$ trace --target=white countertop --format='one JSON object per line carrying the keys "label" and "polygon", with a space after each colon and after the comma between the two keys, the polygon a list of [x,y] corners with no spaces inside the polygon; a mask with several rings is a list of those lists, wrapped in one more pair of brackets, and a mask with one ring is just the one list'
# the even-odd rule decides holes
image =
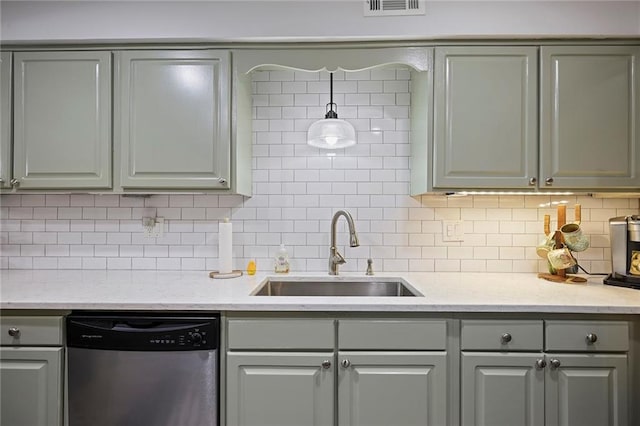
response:
{"label": "white countertop", "polygon": [[[423,297],[271,297],[250,295],[266,277],[275,275],[260,274],[231,279],[210,279],[206,271],[182,272],[152,271],[1,270],[0,275],[0,309],[70,310],[75,309],[118,310],[204,310],[227,311],[366,311],[389,312],[526,312],[640,314],[640,291],[603,285],[601,277],[592,277],[587,284],[554,283],[537,278],[536,274],[516,273],[380,273],[376,277],[401,277],[425,296]],[[330,278],[321,273],[286,274],[285,276],[307,278],[315,277]],[[362,277],[364,275],[346,273],[337,278]]]}

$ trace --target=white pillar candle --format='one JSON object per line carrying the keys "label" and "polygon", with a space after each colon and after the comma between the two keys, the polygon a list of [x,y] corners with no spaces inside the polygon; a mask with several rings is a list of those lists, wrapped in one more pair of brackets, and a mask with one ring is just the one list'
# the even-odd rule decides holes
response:
{"label": "white pillar candle", "polygon": [[231,273],[233,269],[232,264],[232,223],[230,223],[228,218],[224,218],[224,222],[219,222],[219,272],[223,274]]}

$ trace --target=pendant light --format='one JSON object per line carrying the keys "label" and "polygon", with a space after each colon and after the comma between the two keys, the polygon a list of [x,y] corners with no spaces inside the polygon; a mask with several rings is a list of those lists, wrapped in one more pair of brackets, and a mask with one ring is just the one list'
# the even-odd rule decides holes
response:
{"label": "pendant light", "polygon": [[356,143],[355,132],[353,125],[346,121],[338,119],[337,110],[337,105],[333,101],[333,73],[330,73],[330,103],[326,104],[327,110],[325,118],[315,122],[309,127],[307,141],[308,145],[324,149],[336,149],[349,147]]}

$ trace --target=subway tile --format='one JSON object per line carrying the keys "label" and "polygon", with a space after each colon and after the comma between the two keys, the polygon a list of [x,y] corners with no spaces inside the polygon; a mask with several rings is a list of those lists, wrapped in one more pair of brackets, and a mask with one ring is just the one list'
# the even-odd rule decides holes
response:
{"label": "subway tile", "polygon": [[58,209],[54,207],[33,207],[33,219],[58,219]]}
{"label": "subway tile", "polygon": [[61,257],[63,258],[58,258],[58,269],[81,269],[82,263],[82,258],[78,257]]}
{"label": "subway tile", "polygon": [[33,218],[33,207],[9,207],[9,219],[14,219],[18,220],[31,219]]}
{"label": "subway tile", "polygon": [[28,232],[40,232],[45,230],[45,221],[43,220],[22,220],[21,223],[21,231]]}
{"label": "subway tile", "polygon": [[45,206],[50,207],[65,207],[70,205],[70,195],[62,194],[47,194],[45,197]]}
{"label": "subway tile", "polygon": [[94,248],[95,256],[98,257],[118,257],[119,255],[119,247],[116,245],[95,245]]}
{"label": "subway tile", "polygon": [[[58,240],[58,234],[55,232],[33,232],[33,244],[57,244]],[[68,233],[64,233],[65,235]]]}
{"label": "subway tile", "polygon": [[83,244],[82,237],[82,232],[61,232],[57,234],[56,242],[52,242],[51,244],[65,244]]}
{"label": "subway tile", "polygon": [[33,269],[39,270],[54,269],[58,269],[58,259],[55,257],[35,257],[32,259],[33,263]]}
{"label": "subway tile", "polygon": [[70,194],[70,201],[69,206],[85,207],[91,207],[95,205],[95,196],[90,194]]}

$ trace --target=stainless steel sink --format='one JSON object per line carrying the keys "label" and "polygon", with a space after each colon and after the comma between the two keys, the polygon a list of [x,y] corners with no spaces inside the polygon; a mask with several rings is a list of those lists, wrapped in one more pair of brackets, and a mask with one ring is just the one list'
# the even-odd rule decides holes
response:
{"label": "stainless steel sink", "polygon": [[251,295],[256,296],[322,296],[327,297],[338,296],[381,297],[421,297],[422,295],[401,279],[387,279],[383,278],[375,279],[325,279],[319,278],[317,279],[268,279]]}

